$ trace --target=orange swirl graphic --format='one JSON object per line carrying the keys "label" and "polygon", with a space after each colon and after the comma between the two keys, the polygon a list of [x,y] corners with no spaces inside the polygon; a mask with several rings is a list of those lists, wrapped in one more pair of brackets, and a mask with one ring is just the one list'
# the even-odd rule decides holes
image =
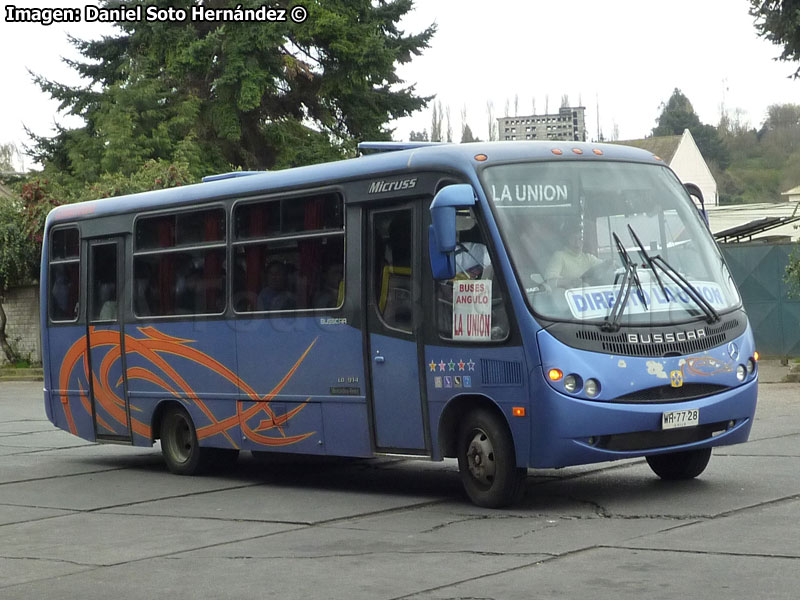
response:
{"label": "orange swirl graphic", "polygon": [[[224,436],[232,448],[239,448],[228,431],[238,425],[247,438],[261,445],[276,447],[294,444],[314,435],[314,431],[288,437],[282,428],[306,407],[311,398],[282,415],[275,415],[271,403],[291,379],[318,340],[314,339],[284,376],[263,398],[233,371],[212,357],[190,346],[195,341],[171,336],[151,327],[136,328],[143,337],[123,336],[126,355],[138,354],[154,368],[136,366],[127,368],[127,379],[145,381],[161,389],[173,398],[195,405],[211,423],[197,428],[198,440],[218,435]],[[127,414],[125,400],[113,391],[123,383],[120,376],[114,385],[109,382],[112,370],[122,357],[119,331],[101,330],[89,327],[90,348],[85,336],[78,339],[65,354],[59,373],[59,387],[62,391],[61,400],[69,431],[77,436],[77,429],[68,396],[65,391],[75,370],[82,361],[86,379],[91,384],[97,409],[102,408],[104,415],[95,410],[97,425],[114,432],[113,422],[127,429]],[[203,367],[236,386],[254,405],[244,410],[237,400],[235,415],[219,419],[189,384],[168,361],[164,356],[179,356]],[[131,430],[138,435],[152,439],[151,425],[131,416]],[[96,369],[89,373],[88,351],[103,347],[109,347]],[[79,382],[81,408],[91,415],[92,407],[88,393]],[[254,429],[247,422],[262,413],[264,417]],[[142,412],[138,407],[130,406],[131,412]]]}

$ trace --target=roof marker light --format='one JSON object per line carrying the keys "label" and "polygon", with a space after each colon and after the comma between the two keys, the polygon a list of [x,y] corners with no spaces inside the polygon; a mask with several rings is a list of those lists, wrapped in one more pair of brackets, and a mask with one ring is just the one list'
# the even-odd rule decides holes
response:
{"label": "roof marker light", "polygon": [[653,157],[654,159],[658,161],[662,161],[663,163],[663,159],[660,157],[654,154]]}
{"label": "roof marker light", "polygon": [[488,158],[488,156],[484,154],[478,154],[474,156],[474,160],[481,162],[483,162],[487,160]]}
{"label": "roof marker light", "polygon": [[555,155],[557,155],[559,156],[563,154],[563,152],[561,149],[555,148],[550,151]]}
{"label": "roof marker light", "polygon": [[582,155],[583,153],[584,152],[580,149],[578,148],[574,148],[573,147],[572,152],[577,155]]}
{"label": "roof marker light", "polygon": [[593,149],[593,153],[596,155],[600,156],[603,155],[603,151],[599,149]]}

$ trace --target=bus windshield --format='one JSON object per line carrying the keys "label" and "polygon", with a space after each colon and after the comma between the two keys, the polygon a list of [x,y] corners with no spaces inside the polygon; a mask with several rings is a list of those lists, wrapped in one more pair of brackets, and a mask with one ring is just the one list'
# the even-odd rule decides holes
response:
{"label": "bus windshield", "polygon": [[[664,166],[621,162],[585,162],[565,161],[520,163],[486,167],[481,176],[521,284],[534,312],[547,320],[587,322],[606,325],[617,300],[625,305],[620,313],[622,325],[673,324],[704,318],[737,307],[741,302],[731,276],[705,224],[675,175]],[[629,295],[623,290],[629,278],[634,284]]]}

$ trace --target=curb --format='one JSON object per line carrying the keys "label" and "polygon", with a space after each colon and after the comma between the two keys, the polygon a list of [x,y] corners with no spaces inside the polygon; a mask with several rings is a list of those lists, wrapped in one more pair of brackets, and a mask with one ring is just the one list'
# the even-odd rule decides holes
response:
{"label": "curb", "polygon": [[30,382],[43,381],[43,368],[27,368],[23,369],[13,368],[0,368],[0,382],[25,381]]}

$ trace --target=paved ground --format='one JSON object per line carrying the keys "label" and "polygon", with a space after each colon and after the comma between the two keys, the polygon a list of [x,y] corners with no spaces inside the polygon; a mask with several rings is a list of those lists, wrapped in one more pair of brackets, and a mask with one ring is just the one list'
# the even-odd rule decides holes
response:
{"label": "paved ground", "polygon": [[473,507],[462,497],[454,462],[433,463],[386,459],[365,461],[280,459],[261,464],[248,455],[226,476],[183,478],[166,474],[157,450],[91,445],[53,428],[43,415],[39,383],[0,383],[0,598],[275,598],[412,599],[647,598],[796,598],[800,559],[800,401],[797,384],[762,384],[759,409],[750,444],[717,450],[707,470],[699,480],[670,485],[657,480],[641,460],[554,471],[530,471],[525,502],[512,510],[491,511]]}

